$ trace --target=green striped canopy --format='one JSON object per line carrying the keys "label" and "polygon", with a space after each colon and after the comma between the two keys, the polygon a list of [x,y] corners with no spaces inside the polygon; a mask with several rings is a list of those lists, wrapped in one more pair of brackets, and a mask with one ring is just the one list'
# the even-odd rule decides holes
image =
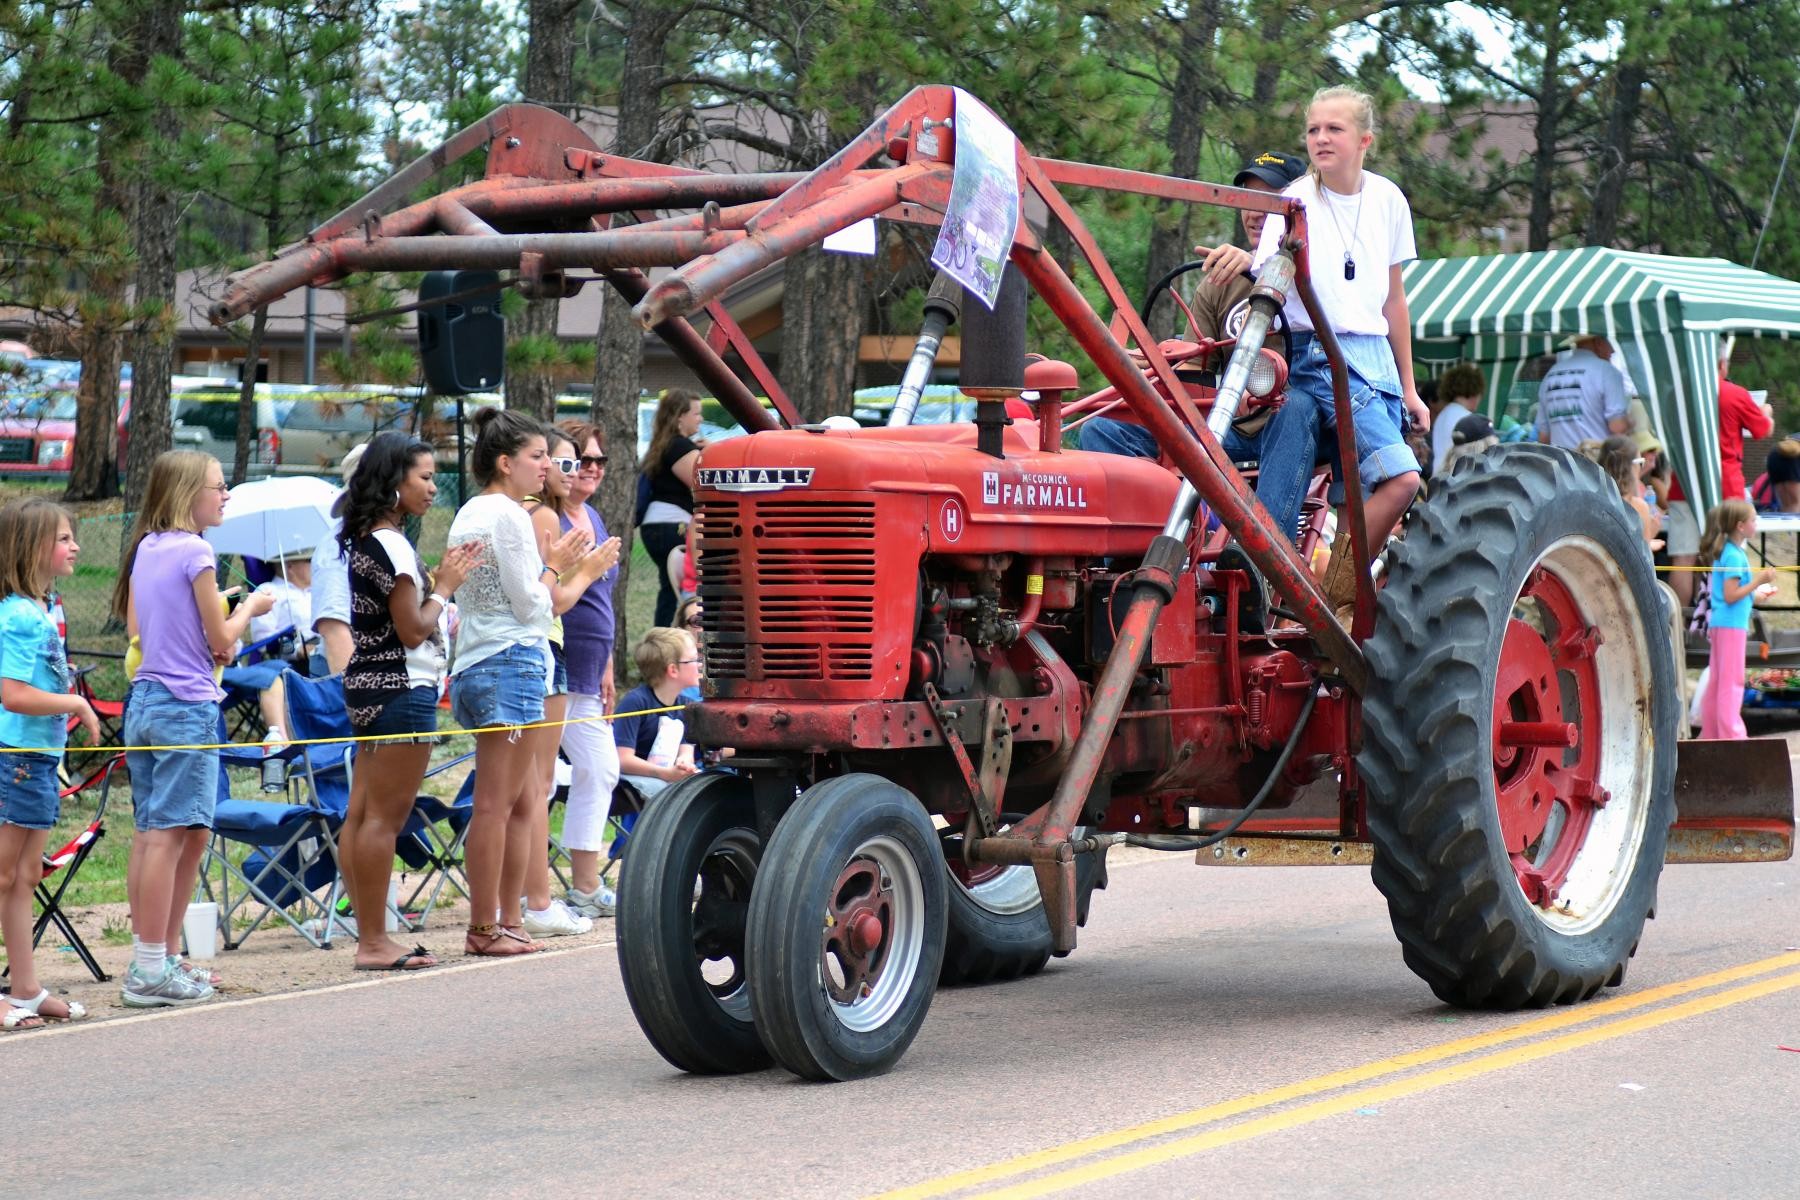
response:
{"label": "green striped canopy", "polygon": [[1518,393],[1535,398],[1535,383],[1515,387],[1522,369],[1573,333],[1607,336],[1617,349],[1700,516],[1720,499],[1716,362],[1719,337],[1724,333],[1787,338],[1800,334],[1800,284],[1716,258],[1684,258],[1592,247],[1579,249],[1413,261],[1402,269],[1418,358],[1423,362],[1471,361],[1485,366],[1490,378],[1486,409],[1496,420],[1513,400],[1515,418],[1523,415]]}

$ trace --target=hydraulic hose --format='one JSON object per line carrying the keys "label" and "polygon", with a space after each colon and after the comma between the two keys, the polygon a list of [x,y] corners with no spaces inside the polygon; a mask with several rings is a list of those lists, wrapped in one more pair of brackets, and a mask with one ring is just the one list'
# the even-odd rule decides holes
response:
{"label": "hydraulic hose", "polygon": [[1257,812],[1283,774],[1298,744],[1317,699],[1318,691],[1316,687],[1310,691],[1296,720],[1294,728],[1264,783],[1251,801],[1220,830],[1204,836],[1190,837],[1179,835],[1149,835],[1127,834],[1124,840],[1126,844],[1155,850],[1181,852],[1203,849],[1230,837]]}

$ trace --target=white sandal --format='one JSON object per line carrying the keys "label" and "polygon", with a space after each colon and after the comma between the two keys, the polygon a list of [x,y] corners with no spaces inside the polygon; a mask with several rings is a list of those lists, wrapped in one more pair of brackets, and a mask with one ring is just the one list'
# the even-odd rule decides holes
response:
{"label": "white sandal", "polygon": [[41,989],[36,996],[28,1000],[10,995],[6,997],[10,1010],[6,1015],[6,1029],[17,1028],[19,1021],[29,1017],[35,1017],[47,1022],[58,1022],[84,1019],[88,1015],[85,1007],[77,1001],[65,1001],[68,1011],[67,1017],[40,1012],[42,1003],[51,998],[48,989]]}
{"label": "white sandal", "polygon": [[21,1008],[15,1008],[8,1005],[0,1016],[0,1029],[10,1032],[15,1030],[44,1027],[46,1019],[31,1011]]}

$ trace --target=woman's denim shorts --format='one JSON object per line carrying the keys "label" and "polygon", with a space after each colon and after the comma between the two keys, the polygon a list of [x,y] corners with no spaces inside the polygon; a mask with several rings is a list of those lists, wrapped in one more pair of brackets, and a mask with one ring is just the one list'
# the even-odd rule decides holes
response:
{"label": "woman's denim shorts", "polygon": [[[437,730],[437,715],[438,689],[426,685],[394,694],[373,721],[356,729],[357,734],[366,736],[432,733]],[[434,738],[395,739],[401,743],[432,745],[437,742]]]}
{"label": "woman's denim shorts", "polygon": [[452,678],[450,690],[453,716],[464,729],[532,724],[543,720],[547,677],[542,646],[519,646],[515,644],[459,672]]}
{"label": "woman's denim shorts", "polygon": [[[126,760],[132,791],[135,824],[138,831],[211,827],[220,786],[219,750],[177,750],[127,751]],[[138,680],[130,689],[122,733],[128,746],[176,746],[213,745],[221,741],[220,706],[216,701],[189,701],[178,698],[157,680]]]}
{"label": "woman's denim shorts", "polygon": [[553,663],[550,675],[549,694],[553,696],[567,695],[569,691],[566,656],[564,645],[551,641],[550,646],[553,658]]}
{"label": "woman's denim shorts", "polygon": [[60,814],[58,775],[58,757],[48,754],[13,751],[0,757],[0,824],[9,824],[32,830],[48,830],[55,824]]}

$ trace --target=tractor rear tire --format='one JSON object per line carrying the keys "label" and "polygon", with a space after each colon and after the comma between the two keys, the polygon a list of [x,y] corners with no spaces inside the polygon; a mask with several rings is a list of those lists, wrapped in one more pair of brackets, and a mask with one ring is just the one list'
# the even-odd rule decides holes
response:
{"label": "tractor rear tire", "polygon": [[761,853],[749,780],[735,775],[696,774],[662,791],[646,809],[634,829],[618,887],[617,952],[626,995],[642,1030],[656,1050],[677,1069],[696,1074],[741,1073],[765,1069],[771,1061],[752,1024],[747,978],[747,931],[749,903]]}
{"label": "tractor rear tire", "polygon": [[1375,630],[1365,646],[1370,675],[1358,768],[1366,788],[1376,884],[1384,895],[1407,963],[1446,1003],[1503,1010],[1577,1002],[1621,981],[1653,907],[1671,821],[1681,687],[1665,645],[1667,621],[1638,519],[1597,466],[1567,451],[1532,445],[1502,446],[1458,469],[1416,512],[1406,536],[1391,552]]}
{"label": "tractor rear tire", "polygon": [[[946,949],[939,983],[948,986],[1004,982],[1033,975],[1043,969],[1052,954],[1051,933],[1033,870],[1027,866],[992,868],[971,875],[960,868],[960,837],[944,841],[947,862],[948,910]],[[1091,852],[1076,856],[1077,912],[1079,925],[1085,925],[1093,891],[1107,887],[1104,860]]]}
{"label": "tractor rear tire", "polygon": [[936,830],[918,799],[898,785],[875,775],[851,774],[826,780],[808,789],[781,819],[766,849],[749,916],[750,996],[756,1030],[777,1062],[804,1078],[826,1081],[881,1075],[896,1063],[921,1028],[933,998],[944,952],[947,884]]}

